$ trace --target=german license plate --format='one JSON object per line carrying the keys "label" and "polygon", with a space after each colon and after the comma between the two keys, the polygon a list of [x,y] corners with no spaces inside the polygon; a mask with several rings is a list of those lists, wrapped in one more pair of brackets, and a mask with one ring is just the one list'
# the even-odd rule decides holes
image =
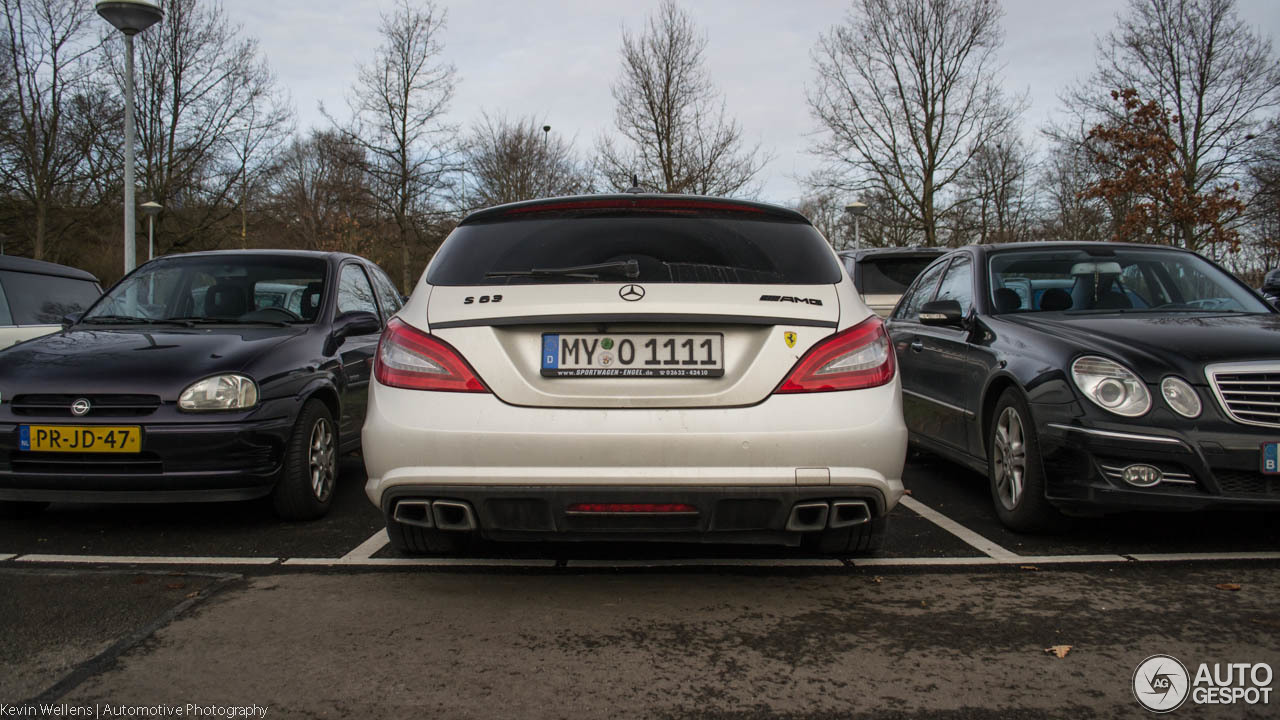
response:
{"label": "german license plate", "polygon": [[723,336],[718,333],[578,333],[574,334],[544,333],[542,339],[541,374],[546,377],[670,377],[699,378],[723,376]]}
{"label": "german license plate", "polygon": [[19,429],[19,447],[21,451],[52,452],[139,453],[141,448],[141,431],[139,426],[65,426],[21,425]]}
{"label": "german license plate", "polygon": [[1280,474],[1280,442],[1270,442],[1262,444],[1262,465],[1261,472],[1265,474]]}

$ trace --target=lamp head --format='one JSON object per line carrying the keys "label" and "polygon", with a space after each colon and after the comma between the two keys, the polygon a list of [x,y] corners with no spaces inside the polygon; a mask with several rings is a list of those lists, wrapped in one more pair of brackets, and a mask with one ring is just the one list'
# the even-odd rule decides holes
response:
{"label": "lamp head", "polygon": [[95,5],[97,13],[126,35],[132,36],[146,29],[163,18],[163,11],[158,3],[151,0],[98,0]]}

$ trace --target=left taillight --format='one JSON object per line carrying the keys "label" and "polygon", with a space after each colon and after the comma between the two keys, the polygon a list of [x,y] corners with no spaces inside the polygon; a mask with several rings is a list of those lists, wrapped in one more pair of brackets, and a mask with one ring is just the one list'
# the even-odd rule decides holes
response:
{"label": "left taillight", "polygon": [[775,391],[776,394],[838,391],[870,388],[884,385],[893,379],[895,372],[895,360],[891,342],[883,323],[879,317],[873,316],[859,324],[828,338],[807,352]]}
{"label": "left taillight", "polygon": [[395,388],[455,392],[490,392],[458,352],[445,342],[409,325],[398,318],[391,318],[380,339],[374,365],[374,375],[379,383]]}

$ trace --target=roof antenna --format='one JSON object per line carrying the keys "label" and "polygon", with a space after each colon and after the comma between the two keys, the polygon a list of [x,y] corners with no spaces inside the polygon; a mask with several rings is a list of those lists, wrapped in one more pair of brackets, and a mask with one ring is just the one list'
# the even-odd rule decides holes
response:
{"label": "roof antenna", "polygon": [[638,194],[645,192],[639,185],[638,176],[634,173],[631,174],[631,187],[624,192]]}

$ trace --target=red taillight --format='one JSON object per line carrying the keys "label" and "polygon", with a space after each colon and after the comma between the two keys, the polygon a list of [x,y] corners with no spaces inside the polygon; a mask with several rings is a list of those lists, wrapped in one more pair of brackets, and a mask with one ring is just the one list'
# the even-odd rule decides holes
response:
{"label": "red taillight", "polygon": [[891,382],[895,372],[895,360],[891,342],[880,318],[873,316],[853,327],[828,338],[807,352],[774,393],[795,393],[849,390],[875,387]]}
{"label": "red taillight", "polygon": [[691,505],[682,503],[571,503],[566,512],[577,513],[630,513],[653,514],[697,514],[697,508]]}
{"label": "red taillight", "polygon": [[379,343],[374,365],[374,374],[379,383],[393,387],[408,389],[459,392],[490,392],[457,351],[443,341],[419,330],[393,317],[387,324]]}

